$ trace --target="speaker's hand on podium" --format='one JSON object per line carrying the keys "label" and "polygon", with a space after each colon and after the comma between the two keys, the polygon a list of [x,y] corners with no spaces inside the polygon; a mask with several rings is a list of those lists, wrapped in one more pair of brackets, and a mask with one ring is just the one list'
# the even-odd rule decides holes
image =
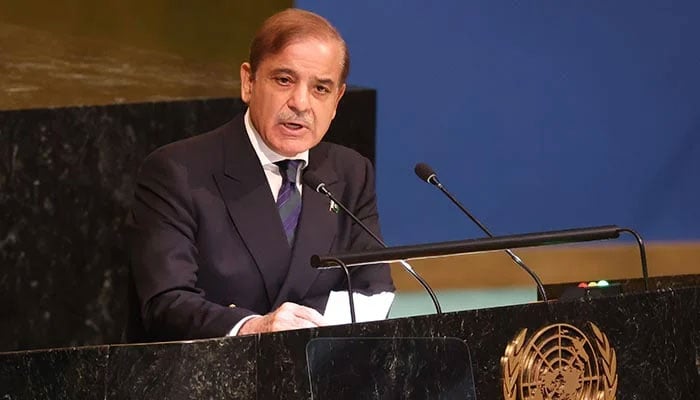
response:
{"label": "speaker's hand on podium", "polygon": [[323,316],[314,309],[289,302],[282,304],[279,308],[272,312],[263,316],[255,317],[245,322],[238,333],[240,335],[298,329],[311,328],[327,325]]}

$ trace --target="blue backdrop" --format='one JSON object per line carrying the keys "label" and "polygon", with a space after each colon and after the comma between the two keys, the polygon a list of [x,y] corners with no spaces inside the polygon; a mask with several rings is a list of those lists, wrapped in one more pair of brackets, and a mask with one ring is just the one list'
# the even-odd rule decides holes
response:
{"label": "blue backdrop", "polygon": [[501,234],[607,224],[625,225],[637,229],[645,238],[657,240],[700,240],[700,185],[700,1],[447,1],[297,0],[297,6],[320,13],[336,25],[347,40],[353,58],[349,83],[378,89],[377,146],[378,197],[384,236],[393,245],[484,236],[433,188],[420,182],[412,172],[415,162],[426,161],[436,169],[443,183],[496,234]]}

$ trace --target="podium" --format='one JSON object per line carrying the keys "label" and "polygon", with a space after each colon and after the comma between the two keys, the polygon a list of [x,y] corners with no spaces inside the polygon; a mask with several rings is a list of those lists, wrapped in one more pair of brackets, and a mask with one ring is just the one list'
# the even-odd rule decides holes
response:
{"label": "podium", "polygon": [[365,338],[361,337],[331,338],[321,337],[310,340],[306,347],[306,358],[310,384],[311,398],[332,398],[336,400],[351,399],[419,398],[442,399],[476,399],[469,351],[465,342],[457,338],[441,337],[432,338],[400,337],[379,337]]}
{"label": "podium", "polygon": [[[0,398],[25,399],[339,399],[351,398],[414,399],[434,398],[487,399],[657,399],[697,400],[700,395],[700,279],[696,276],[677,278],[690,284],[606,297],[528,304],[405,318],[353,325],[346,325],[237,337],[194,341],[67,348],[0,354]],[[430,386],[431,393],[419,390],[427,379],[440,383]]]}

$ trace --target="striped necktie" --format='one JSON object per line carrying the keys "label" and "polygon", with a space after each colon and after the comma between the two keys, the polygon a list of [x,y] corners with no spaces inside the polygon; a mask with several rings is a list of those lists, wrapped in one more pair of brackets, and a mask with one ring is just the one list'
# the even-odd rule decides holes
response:
{"label": "striped necktie", "polygon": [[279,191],[277,199],[277,206],[285,233],[290,247],[293,246],[296,227],[297,225],[301,210],[301,196],[296,184],[297,178],[297,171],[303,160],[284,160],[274,163],[279,167],[282,178],[282,184]]}

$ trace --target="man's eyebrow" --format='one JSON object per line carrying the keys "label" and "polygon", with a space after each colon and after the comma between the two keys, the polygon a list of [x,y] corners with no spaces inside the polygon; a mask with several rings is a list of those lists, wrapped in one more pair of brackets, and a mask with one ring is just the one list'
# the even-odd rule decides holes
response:
{"label": "man's eyebrow", "polygon": [[336,86],[335,85],[335,83],[333,79],[325,78],[327,79],[317,79],[317,82],[320,84],[332,87]]}
{"label": "man's eyebrow", "polygon": [[291,75],[296,77],[297,75],[292,69],[286,68],[276,68],[278,69],[274,69],[271,71],[271,75],[282,74],[286,74]]}
{"label": "man's eyebrow", "polygon": [[[285,74],[290,75],[296,78],[298,76],[296,72],[292,69],[288,68],[277,68],[270,71],[270,75]],[[315,77],[314,80],[319,84],[334,87],[336,86],[336,82],[331,78],[321,78]]]}

